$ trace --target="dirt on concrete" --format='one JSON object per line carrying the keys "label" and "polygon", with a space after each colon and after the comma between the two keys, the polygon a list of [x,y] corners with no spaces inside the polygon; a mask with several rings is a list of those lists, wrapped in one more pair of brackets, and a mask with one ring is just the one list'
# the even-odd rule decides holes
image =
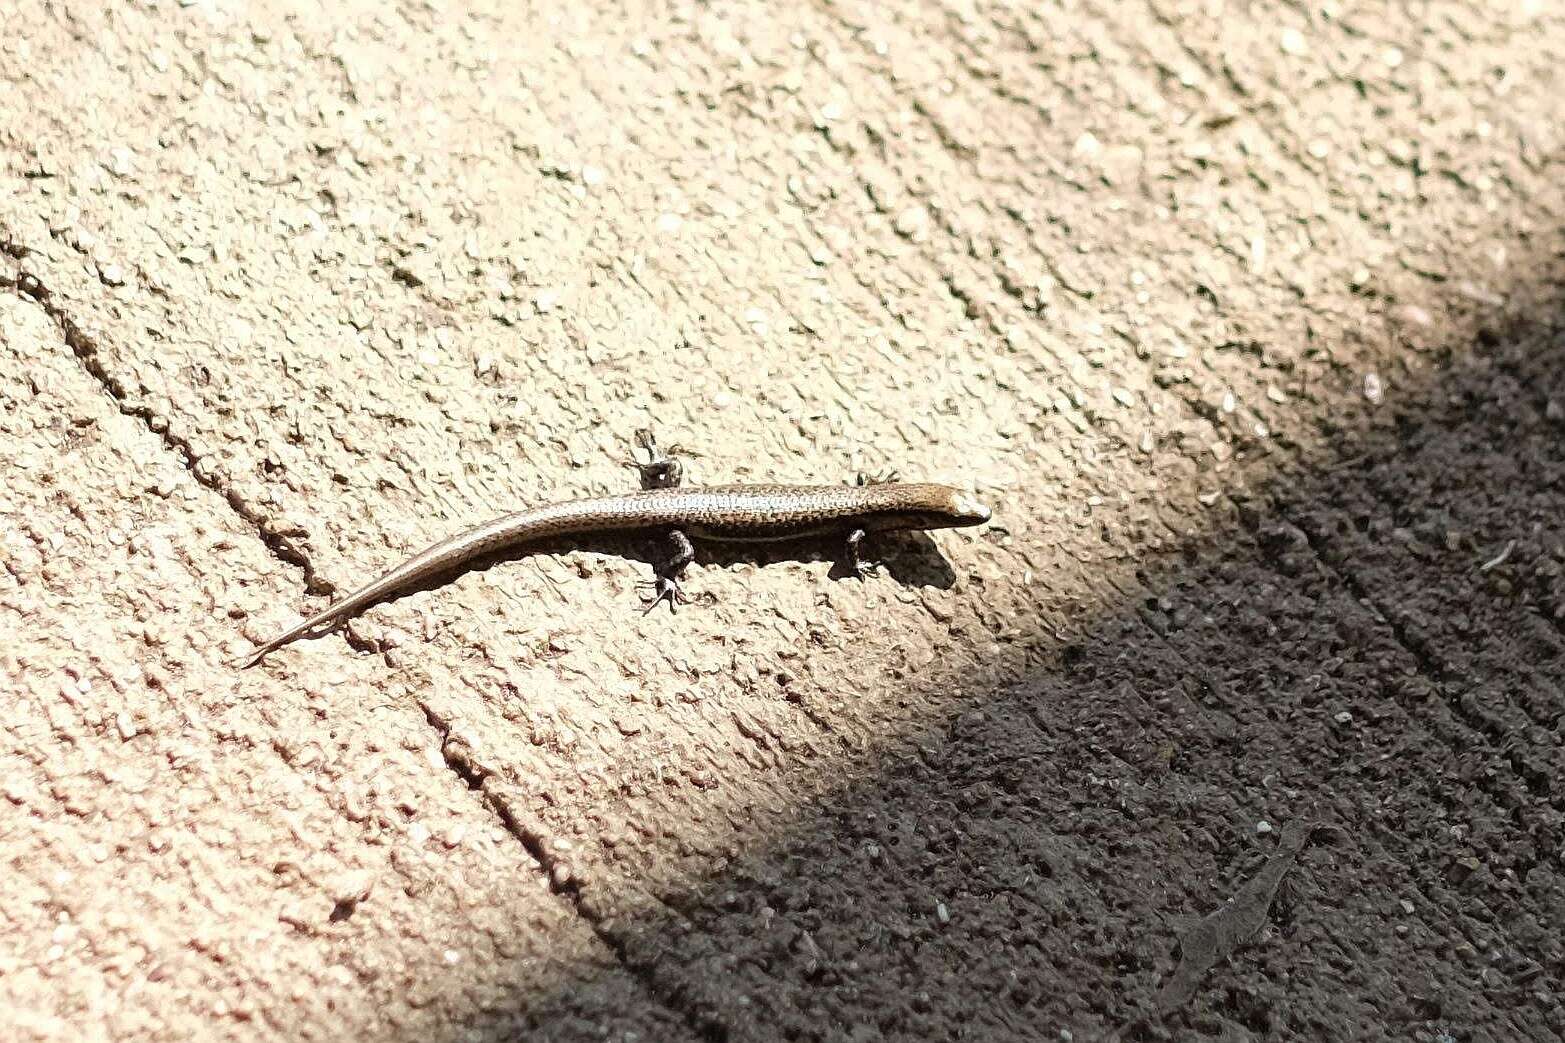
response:
{"label": "dirt on concrete", "polygon": [[[1565,797],[1565,294],[1560,112],[1565,18],[1544,3],[1290,5],[1285,3],[664,5],[0,3],[0,916],[0,1034],[8,1039],[743,1040],[996,1039],[1555,1039],[1565,1032]],[[522,505],[631,487],[630,435],[645,426],[689,450],[690,481],[835,481],[888,470],[970,487],[996,509],[988,528],[887,542],[884,570],[863,583],[836,578],[830,546],[698,558],[679,614],[638,614],[642,560],[594,550],[521,557],[386,604],[243,672],[231,660],[339,592],[437,539]]]}

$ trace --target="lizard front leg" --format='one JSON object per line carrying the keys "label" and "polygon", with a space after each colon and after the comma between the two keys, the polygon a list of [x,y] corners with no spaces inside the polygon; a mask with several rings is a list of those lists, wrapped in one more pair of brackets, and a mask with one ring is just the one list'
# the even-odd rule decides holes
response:
{"label": "lizard front leg", "polygon": [[[658,448],[651,430],[643,429],[635,433],[635,444],[647,453],[648,459],[644,462],[632,459],[628,465],[638,469],[642,488],[646,490],[677,487],[682,483],[683,465],[679,458]],[[677,445],[673,451],[679,451]]]}

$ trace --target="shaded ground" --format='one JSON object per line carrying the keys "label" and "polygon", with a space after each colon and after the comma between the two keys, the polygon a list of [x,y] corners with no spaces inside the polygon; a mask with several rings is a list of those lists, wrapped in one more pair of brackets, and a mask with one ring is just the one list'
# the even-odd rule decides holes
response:
{"label": "shaded ground", "polygon": [[[1560,334],[1531,331],[1484,360],[1443,375],[1436,397],[1407,412],[1398,436],[1357,442],[1363,462],[1242,497],[1239,524],[1189,547],[1189,561],[1144,578],[1158,596],[1124,604],[1047,651],[1023,682],[970,700],[877,757],[858,782],[833,793],[763,852],[743,857],[697,889],[664,898],[676,912],[626,926],[632,960],[716,1025],[779,1025],[739,1036],[814,1038],[821,1029],[923,1038],[1161,1037],[1168,1031],[1344,1038],[1554,1038],[1565,1026],[1559,1000],[1562,824],[1559,671],[1565,601],[1560,579],[1565,461],[1550,404],[1564,396]],[[1196,919],[1215,909],[1218,922],[1198,931]]]}
{"label": "shaded ground", "polygon": [[[1565,608],[1565,413],[1558,79],[1565,25],[1545,4],[1220,8],[1209,4],[524,7],[213,5],[84,10],[2,1],[0,128],[0,562],[0,685],[9,704],[0,743],[0,1021],[8,1038],[550,1039],[1557,1038],[1561,1031]],[[414,594],[240,674],[227,661],[330,592],[511,505],[629,487],[629,433],[646,424],[694,451],[695,480],[832,480],[888,469],[970,485],[997,508],[994,526],[889,550],[886,575],[835,582],[826,557],[720,555],[691,570],[689,610],[641,619],[631,587],[646,566],[595,550],[515,561]]]}

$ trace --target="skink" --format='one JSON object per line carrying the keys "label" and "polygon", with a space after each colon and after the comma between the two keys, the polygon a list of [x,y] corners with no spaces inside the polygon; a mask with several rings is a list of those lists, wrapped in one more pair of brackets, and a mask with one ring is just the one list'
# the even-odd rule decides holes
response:
{"label": "skink", "polygon": [[845,536],[847,564],[862,577],[867,567],[860,557],[860,544],[868,533],[896,530],[924,530],[981,525],[991,519],[990,509],[959,489],[943,484],[885,481],[855,485],[735,485],[680,487],[680,462],[659,452],[649,433],[640,432],[637,440],[651,455],[650,463],[637,463],[645,489],[625,494],[586,498],[533,507],[500,518],[437,543],[259,647],[241,662],[247,668],[291,641],[351,615],[399,591],[510,549],[571,536],[650,532],[667,534],[675,550],[657,570],[647,611],[666,600],[671,607],[684,600],[677,581],[694,556],[691,540],[731,542],[793,540],[825,535]]}

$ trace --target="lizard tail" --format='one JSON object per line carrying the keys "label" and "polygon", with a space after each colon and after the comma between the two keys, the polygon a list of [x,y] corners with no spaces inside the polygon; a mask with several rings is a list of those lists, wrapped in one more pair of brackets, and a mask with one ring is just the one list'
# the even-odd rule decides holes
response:
{"label": "lizard tail", "polygon": [[236,669],[250,669],[272,652],[305,634],[317,629],[334,618],[342,614],[341,606],[335,605],[306,619],[280,635],[264,643],[250,653],[237,657],[230,661],[230,666]]}

